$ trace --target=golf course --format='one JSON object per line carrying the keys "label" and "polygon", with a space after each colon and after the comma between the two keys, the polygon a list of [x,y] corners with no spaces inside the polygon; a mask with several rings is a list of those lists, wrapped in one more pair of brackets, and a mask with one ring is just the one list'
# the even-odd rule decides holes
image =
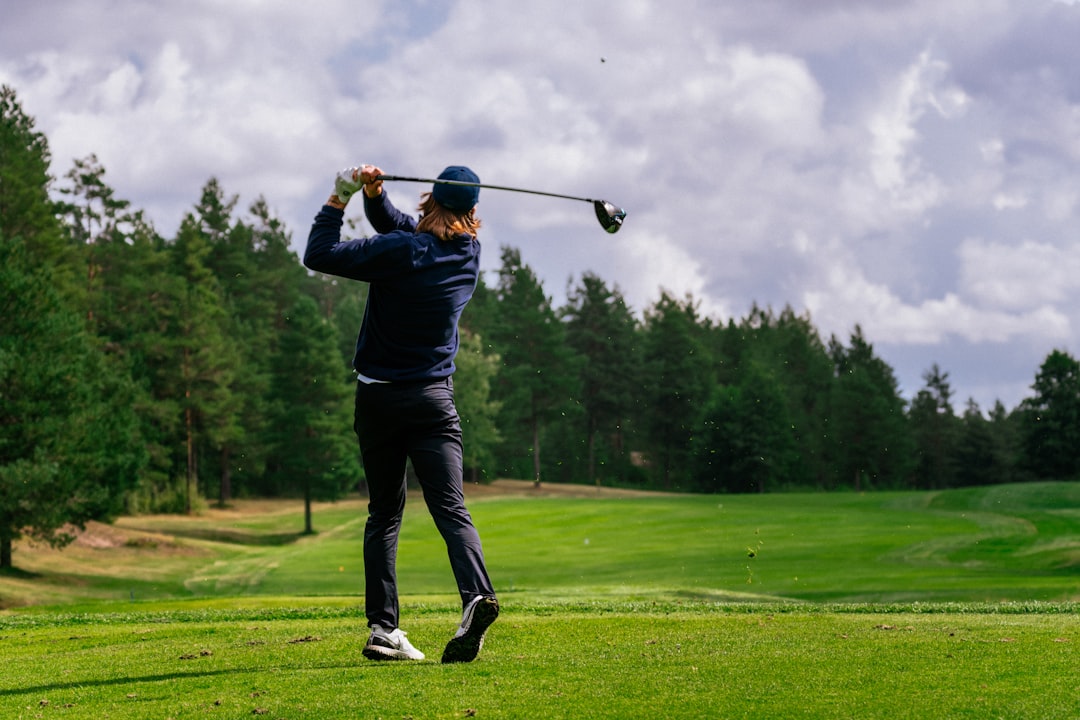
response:
{"label": "golf course", "polygon": [[438,656],[461,616],[443,545],[416,491],[411,495],[397,560],[404,631],[429,659],[413,663],[372,663],[360,655],[367,633],[362,608],[362,542],[366,503],[360,497],[314,506],[314,534],[304,535],[302,502],[253,500],[188,515],[122,517],[111,525],[91,524],[63,551],[20,541],[12,570],[0,576],[0,718],[660,718],[1078,718],[1080,706],[1080,483],[1034,483],[942,491],[736,495],[681,495],[500,481],[467,488],[468,504],[481,534],[503,610],[475,663],[440,666]]}

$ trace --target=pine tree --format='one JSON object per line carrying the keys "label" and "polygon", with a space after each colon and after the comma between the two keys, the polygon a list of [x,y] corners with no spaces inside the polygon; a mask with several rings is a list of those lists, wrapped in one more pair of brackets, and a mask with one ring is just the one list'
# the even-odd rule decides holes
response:
{"label": "pine tree", "polygon": [[565,343],[565,329],[558,319],[537,277],[530,267],[522,263],[519,250],[504,247],[498,287],[499,316],[490,337],[497,353],[502,357],[503,363],[496,387],[495,399],[501,403],[500,426],[504,434],[504,455],[520,457],[522,448],[530,449],[533,483],[540,486],[542,465],[541,444],[544,430],[576,396],[576,358]]}
{"label": "pine tree", "polygon": [[874,353],[872,345],[865,338],[857,325],[846,349],[834,336],[829,346],[835,369],[836,379],[831,395],[829,419],[830,457],[838,474],[835,480],[837,484],[858,490],[905,487],[908,482],[912,466],[913,446],[901,396],[893,369]]}
{"label": "pine tree", "polygon": [[956,448],[956,483],[961,486],[969,486],[984,485],[1004,482],[1008,472],[1005,449],[997,444],[991,423],[983,414],[977,402],[973,399],[969,399],[962,417]]}
{"label": "pine tree", "polygon": [[706,412],[703,428],[693,437],[695,481],[699,488],[706,491],[747,492],[765,492],[772,487],[790,481],[797,463],[796,442],[787,402],[782,387],[770,373],[753,361],[740,371],[738,385],[716,387]]}
{"label": "pine tree", "polygon": [[951,400],[953,392],[948,380],[948,375],[935,364],[922,375],[926,385],[915,395],[908,413],[916,450],[915,480],[918,487],[932,489],[955,487],[958,469],[957,458],[957,446],[962,424],[955,415]]}
{"label": "pine tree", "polygon": [[[242,422],[246,432],[243,445],[238,448],[234,467],[247,492],[266,492],[266,462],[273,445],[274,429],[271,425],[274,416],[272,411],[274,359],[278,352],[289,311],[295,304],[310,279],[295,252],[290,248],[291,237],[282,222],[272,215],[265,199],[260,197],[248,210],[253,218],[250,254],[253,261],[250,278],[243,286],[230,292],[243,294],[244,298],[233,303],[236,312],[246,315],[247,338],[243,342],[245,375],[252,374],[237,383],[238,392],[243,396]],[[355,327],[349,333],[355,337]]]}
{"label": "pine tree", "polygon": [[350,389],[354,386],[342,380],[338,353],[336,331],[328,320],[322,317],[314,300],[302,295],[286,315],[279,348],[273,358],[271,471],[278,488],[300,492],[305,500],[305,533],[312,534],[311,502],[337,500],[359,481],[361,474],[358,446],[351,432]]}
{"label": "pine tree", "polygon": [[645,312],[642,366],[641,404],[637,412],[642,421],[640,440],[647,449],[649,459],[664,489],[673,489],[690,480],[692,475],[691,455],[694,435],[702,427],[714,377],[713,362],[705,342],[706,325],[699,316],[698,304],[689,295],[681,302],[664,291],[657,302]]}
{"label": "pine tree", "polygon": [[272,216],[265,200],[260,197],[249,208],[253,223],[233,219],[236,197],[227,200],[218,182],[212,179],[205,187],[196,212],[210,248],[206,263],[219,285],[226,315],[224,324],[238,367],[231,384],[237,422],[223,426],[227,432],[220,435],[215,461],[219,505],[225,505],[233,496],[235,482],[246,492],[259,491],[269,446],[268,407],[272,372],[271,365],[282,327],[281,320],[296,301],[306,277],[297,257],[289,248],[290,237],[280,222]]}
{"label": "pine tree", "polygon": [[1021,402],[1022,438],[1023,464],[1040,479],[1074,479],[1080,475],[1080,424],[1080,363],[1065,351],[1055,350],[1049,354],[1040,367],[1032,387],[1035,395]]}
{"label": "pine tree", "polygon": [[632,414],[633,393],[629,390],[635,381],[639,364],[637,342],[637,324],[619,289],[609,289],[601,278],[593,273],[584,273],[581,278],[580,285],[569,292],[567,306],[561,311],[566,324],[568,345],[582,358],[580,370],[581,403],[584,409],[587,450],[587,479],[601,485],[601,475],[597,470],[598,440],[603,446],[601,456],[615,461],[613,469],[617,477],[625,482],[628,463],[624,430]]}
{"label": "pine tree", "polygon": [[228,335],[228,319],[220,286],[207,264],[211,247],[198,219],[189,214],[183,221],[172,250],[174,270],[184,285],[172,319],[170,338],[175,356],[175,370],[170,380],[170,390],[180,405],[182,430],[180,439],[183,455],[185,512],[190,513],[199,497],[199,462],[207,450],[217,455],[225,445],[233,441],[239,432],[239,400],[232,387],[240,366],[239,350]]}
{"label": "pine tree", "polygon": [[497,422],[500,406],[491,396],[492,385],[498,375],[501,358],[496,354],[485,352],[482,337],[462,328],[460,334],[459,350],[455,361],[456,369],[453,380],[454,384],[455,403],[461,420],[464,468],[471,476],[473,482],[478,482],[485,474],[492,480],[495,451],[501,439]]}
{"label": "pine tree", "polygon": [[23,533],[59,547],[73,539],[66,526],[80,526],[90,519],[106,519],[118,510],[124,492],[133,482],[144,459],[132,407],[132,385],[102,354],[76,306],[70,255],[47,193],[49,152],[46,138],[33,130],[34,121],[23,113],[11,88],[0,88],[0,568],[12,567],[13,541]]}
{"label": "pine tree", "polygon": [[87,331],[78,312],[65,304],[47,267],[39,266],[19,241],[0,236],[0,568],[12,566],[12,542],[23,532],[56,546],[63,546],[74,537],[63,528],[70,524],[80,526],[90,519],[103,519],[118,511],[124,491],[131,487],[144,460],[131,404],[131,385],[112,371]]}
{"label": "pine tree", "polygon": [[255,346],[270,335],[260,330],[270,321],[270,310],[260,302],[263,298],[257,291],[259,280],[253,259],[254,232],[251,227],[232,219],[238,199],[235,195],[228,199],[216,178],[211,178],[205,185],[192,217],[197,221],[199,235],[206,244],[205,267],[213,275],[223,313],[217,321],[223,341],[222,353],[218,359],[223,372],[220,381],[228,383],[228,388],[220,388],[215,400],[218,404],[207,417],[207,434],[203,442],[207,454],[203,473],[208,483],[216,481],[218,505],[225,506],[232,497],[234,457],[250,458],[253,466],[258,467],[261,452],[253,441],[260,436],[259,425],[264,413],[260,403],[267,393],[269,378],[267,366],[268,348]]}
{"label": "pine tree", "polygon": [[52,179],[49,173],[51,156],[46,135],[36,131],[34,119],[24,113],[13,88],[4,84],[0,88],[0,235],[10,241],[18,240],[23,243],[30,262],[54,267],[52,279],[65,292],[69,291],[71,282],[70,267],[64,264],[65,245],[60,228],[55,219],[48,191]]}
{"label": "pine tree", "polygon": [[96,323],[99,305],[107,301],[102,296],[105,285],[110,279],[102,277],[105,267],[100,249],[107,245],[126,242],[131,235],[144,230],[146,225],[141,212],[129,212],[130,202],[116,197],[115,192],[104,180],[105,170],[94,154],[75,162],[73,167],[65,176],[67,183],[59,188],[60,193],[70,199],[56,203],[56,211],[65,222],[71,252],[82,259],[80,264],[84,266],[85,283],[80,301],[86,308],[86,316],[92,327]]}
{"label": "pine tree", "polygon": [[174,480],[179,459],[175,451],[177,438],[180,432],[180,401],[175,392],[177,367],[176,363],[173,320],[184,291],[184,280],[172,271],[171,250],[160,236],[139,217],[129,228],[123,227],[119,232],[100,235],[94,239],[92,262],[97,269],[93,294],[87,295],[87,307],[92,309],[91,325],[111,359],[131,378],[135,388],[132,403],[139,421],[140,433],[148,455],[148,462],[140,474],[138,487],[129,497],[129,510],[136,512],[162,511],[182,512],[182,498],[176,493]]}
{"label": "pine tree", "polygon": [[777,316],[769,309],[761,309],[755,304],[746,318],[736,326],[733,322],[719,332],[722,362],[717,375],[727,384],[741,385],[747,368],[755,367],[775,384],[780,393],[789,426],[784,431],[794,441],[789,450],[795,457],[785,464],[785,483],[796,486],[819,487],[824,483],[827,472],[825,441],[830,388],[833,384],[833,363],[808,315],[798,316],[788,306]]}

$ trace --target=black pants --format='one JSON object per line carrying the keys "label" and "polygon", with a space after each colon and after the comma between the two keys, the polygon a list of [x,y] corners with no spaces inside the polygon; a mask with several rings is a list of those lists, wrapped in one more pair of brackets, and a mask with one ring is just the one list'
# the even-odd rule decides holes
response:
{"label": "black pants", "polygon": [[454,402],[452,379],[448,378],[434,382],[357,384],[354,427],[359,441],[369,494],[369,513],[364,536],[364,554],[366,593],[366,614],[369,625],[377,624],[387,629],[398,628],[399,612],[396,572],[398,539],[406,500],[406,460],[411,459],[429,511],[447,547],[449,558],[463,605],[478,595],[495,596],[485,565],[480,539],[464,503],[461,425]]}

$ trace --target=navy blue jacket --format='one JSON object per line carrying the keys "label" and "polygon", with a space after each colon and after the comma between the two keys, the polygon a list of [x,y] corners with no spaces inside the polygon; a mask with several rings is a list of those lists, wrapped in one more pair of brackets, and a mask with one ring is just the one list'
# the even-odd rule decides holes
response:
{"label": "navy blue jacket", "polygon": [[478,282],[480,242],[465,234],[445,242],[428,233],[415,233],[416,220],[394,209],[385,192],[374,200],[364,196],[366,215],[378,234],[370,238],[341,241],[344,211],[325,205],[314,219],[303,261],[306,267],[319,272],[369,283],[369,292],[353,363],[356,372],[371,379],[393,382],[438,379],[450,376],[455,370],[454,360],[458,347],[458,321]]}

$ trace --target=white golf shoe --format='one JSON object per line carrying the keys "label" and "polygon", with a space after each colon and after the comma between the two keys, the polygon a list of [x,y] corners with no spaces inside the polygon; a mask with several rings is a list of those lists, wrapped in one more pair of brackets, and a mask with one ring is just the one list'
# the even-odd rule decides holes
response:
{"label": "white golf shoe", "polygon": [[426,657],[422,652],[413,647],[406,637],[406,633],[399,629],[387,630],[378,625],[372,625],[368,641],[362,652],[365,657],[371,660],[422,660]]}

